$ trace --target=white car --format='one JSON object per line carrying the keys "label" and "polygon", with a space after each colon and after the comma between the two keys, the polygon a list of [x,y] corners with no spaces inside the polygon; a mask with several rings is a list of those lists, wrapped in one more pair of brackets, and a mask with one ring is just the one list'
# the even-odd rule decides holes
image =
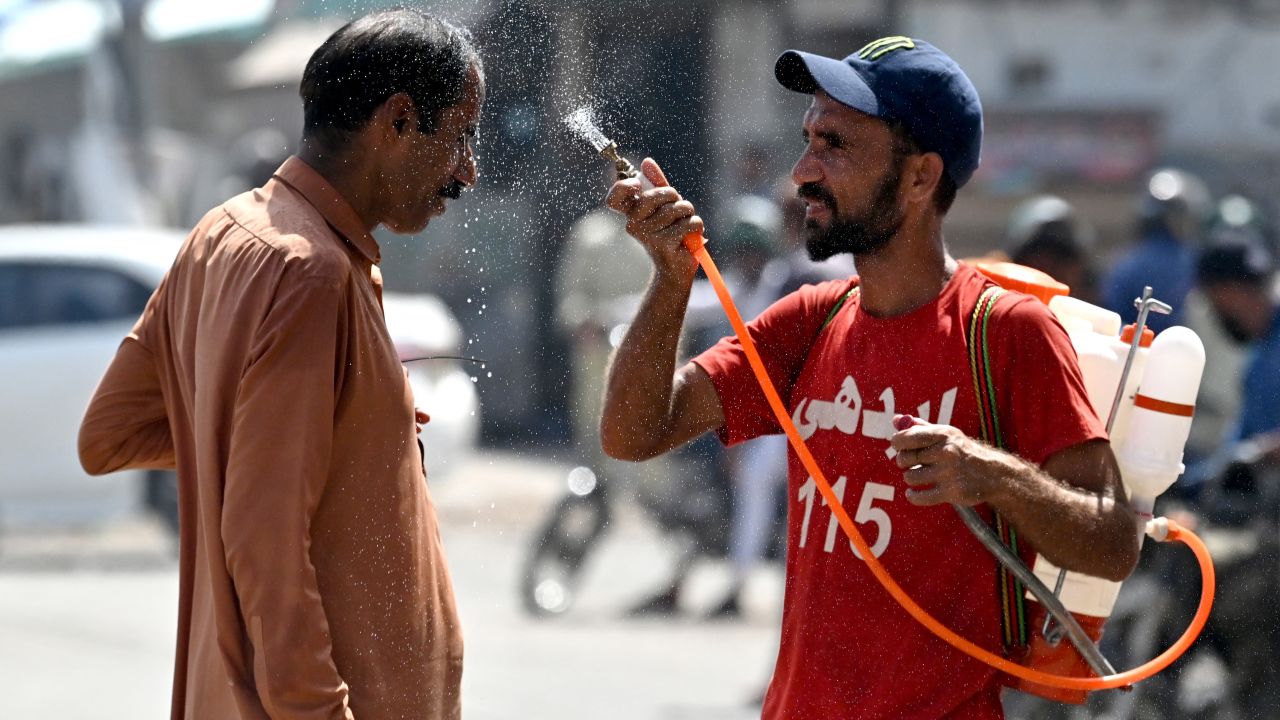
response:
{"label": "white car", "polygon": [[[89,477],[79,465],[76,444],[79,422],[100,377],[170,265],[186,234],[182,231],[66,225],[0,227],[0,529],[99,525],[151,507],[172,525],[176,522],[176,496],[172,473],[131,471],[100,478]],[[472,377],[478,370],[457,359],[429,359],[406,362],[417,405],[432,416],[421,437],[427,448],[427,467],[433,481],[449,473],[475,446],[479,435],[478,398]],[[456,356],[462,343],[462,330],[446,306],[434,296],[385,294],[384,301],[388,327],[402,358]]]}

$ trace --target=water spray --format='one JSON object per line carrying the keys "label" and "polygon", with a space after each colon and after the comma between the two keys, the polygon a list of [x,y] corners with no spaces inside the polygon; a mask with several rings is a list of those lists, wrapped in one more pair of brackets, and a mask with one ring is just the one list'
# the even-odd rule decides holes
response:
{"label": "water spray", "polygon": [[[1020,680],[1060,689],[1092,691],[1126,687],[1152,676],[1166,668],[1189,649],[1207,622],[1214,595],[1215,571],[1207,548],[1194,533],[1165,518],[1152,519],[1146,523],[1145,534],[1159,541],[1182,541],[1196,556],[1202,576],[1200,604],[1190,625],[1174,644],[1152,660],[1134,669],[1092,677],[1078,677],[1049,673],[1019,664],[986,650],[940,623],[903,590],[872,552],[805,444],[773,384],[722,277],[706,249],[704,236],[692,232],[683,242],[703,270],[722,305],[763,393],[795,452],[844,532],[879,583],[909,615],[936,636],[967,655]],[[619,152],[617,145],[600,131],[590,107],[582,107],[564,118],[566,125],[614,166],[619,180],[639,178],[643,185],[668,186],[665,177],[650,178],[641,173]],[[1058,620],[1065,627],[1073,622],[1059,603],[1053,603],[1062,613]]]}
{"label": "water spray", "polygon": [[[591,106],[584,106],[566,116],[563,121],[573,133],[590,144],[606,160],[614,164],[617,180],[639,179],[643,190],[670,185],[659,169],[657,178],[651,178],[639,172],[629,160],[620,154],[617,144],[602,133],[597,124]],[[706,274],[731,321],[736,317],[741,321],[735,306],[714,263],[705,249],[705,238],[699,233],[692,233],[684,238],[684,245],[695,258]]]}
{"label": "water spray", "polygon": [[565,117],[564,121],[571,131],[586,141],[605,159],[614,164],[618,180],[631,179],[640,175],[635,167],[624,157],[619,154],[617,144],[605,136],[599,129],[590,106],[585,106],[576,110]]}

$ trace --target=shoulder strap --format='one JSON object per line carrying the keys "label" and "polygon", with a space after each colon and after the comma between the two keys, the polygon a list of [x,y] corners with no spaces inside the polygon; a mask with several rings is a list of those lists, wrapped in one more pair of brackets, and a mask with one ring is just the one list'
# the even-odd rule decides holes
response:
{"label": "shoulder strap", "polygon": [[991,315],[997,299],[1007,292],[998,286],[990,286],[981,295],[970,315],[966,337],[968,355],[980,417],[980,431],[983,442],[1005,450],[1005,444],[999,426],[995,388],[991,372],[988,333]]}
{"label": "shoulder strap", "polygon": [[[997,394],[992,373],[988,334],[992,313],[997,301],[1007,291],[997,286],[990,286],[983,292],[975,306],[969,319],[966,339],[969,361],[979,413],[981,440],[1000,449],[1007,449],[999,423]],[[1027,646],[1027,635],[1024,590],[1021,582],[1001,563],[999,570],[997,593],[1001,600],[1003,642],[1007,652]],[[995,513],[995,528],[1002,541],[1014,552],[1018,553],[1018,541],[1016,532],[999,514]]]}
{"label": "shoulder strap", "polygon": [[820,335],[825,328],[831,323],[839,311],[859,290],[859,285],[855,284],[847,293],[840,297],[831,309],[819,329],[817,334]]}

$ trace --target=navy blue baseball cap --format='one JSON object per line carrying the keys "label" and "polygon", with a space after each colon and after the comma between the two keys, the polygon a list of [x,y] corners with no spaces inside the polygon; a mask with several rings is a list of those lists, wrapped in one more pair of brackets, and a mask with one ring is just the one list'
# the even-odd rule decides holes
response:
{"label": "navy blue baseball cap", "polygon": [[820,89],[842,104],[872,116],[901,124],[924,151],[937,153],[943,159],[945,171],[959,188],[967,182],[979,165],[983,125],[981,104],[976,90],[967,76],[951,58],[926,41],[895,35],[874,41],[842,60],[790,49],[779,57],[775,66],[775,77],[784,87],[797,92],[812,94]]}

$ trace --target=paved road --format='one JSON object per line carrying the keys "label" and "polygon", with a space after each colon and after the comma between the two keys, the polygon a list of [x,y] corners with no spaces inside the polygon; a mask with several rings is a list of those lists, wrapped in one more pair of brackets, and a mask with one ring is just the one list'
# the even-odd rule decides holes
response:
{"label": "paved road", "polygon": [[[531,619],[519,609],[516,592],[517,569],[534,525],[561,490],[565,467],[533,458],[493,453],[482,455],[434,487],[467,641],[467,668],[464,675],[464,717],[475,720],[608,718],[620,720],[739,720],[756,716],[745,702],[758,693],[771,667],[781,583],[776,571],[766,570],[753,578],[745,621],[701,621],[699,611],[715,603],[726,581],[726,569],[710,563],[697,569],[691,583],[685,615],[676,619],[636,621],[620,618],[620,610],[662,580],[672,551],[639,517],[623,514],[587,571],[578,606],[567,616],[549,621]],[[157,524],[142,519],[110,528],[71,534],[0,537],[0,676],[6,677],[5,717],[72,719],[159,718],[167,715],[176,603],[176,571],[170,543]]]}

